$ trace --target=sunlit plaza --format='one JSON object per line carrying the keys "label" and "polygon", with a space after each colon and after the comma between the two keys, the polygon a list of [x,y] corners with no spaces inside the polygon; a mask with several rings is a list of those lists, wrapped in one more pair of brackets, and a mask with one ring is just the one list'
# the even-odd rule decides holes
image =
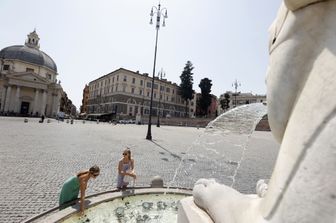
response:
{"label": "sunlit plaza", "polygon": [[3,0],[0,4],[0,12],[3,18],[0,47],[0,223],[48,223],[52,222],[75,223],[154,223],[296,223],[336,223],[336,137],[336,101],[332,99],[336,91],[336,0],[219,1],[209,2],[203,1],[98,1],[31,1]]}
{"label": "sunlit plaza", "polygon": [[68,177],[95,164],[101,168],[101,175],[95,180],[89,181],[87,195],[115,189],[117,174],[117,164],[125,147],[131,148],[133,157],[135,161],[135,169],[138,176],[134,186],[149,186],[151,178],[158,175],[162,177],[166,187],[173,187],[192,188],[197,179],[204,178],[215,178],[220,182],[237,189],[243,193],[255,193],[256,182],[260,179],[269,179],[277,154],[278,146],[272,137],[270,132],[255,132],[251,135],[245,133],[239,134],[232,132],[223,131],[216,127],[207,129],[203,128],[160,126],[160,128],[153,126],[153,141],[145,140],[147,125],[117,124],[100,123],[77,120],[72,124],[51,119],[50,123],[38,123],[39,119],[30,118],[26,124],[23,118],[13,118],[1,117],[0,122],[2,132],[0,136],[1,170],[0,176],[2,180],[0,191],[2,200],[1,204],[0,222],[18,222],[31,217],[58,205],[58,198],[61,186]]}

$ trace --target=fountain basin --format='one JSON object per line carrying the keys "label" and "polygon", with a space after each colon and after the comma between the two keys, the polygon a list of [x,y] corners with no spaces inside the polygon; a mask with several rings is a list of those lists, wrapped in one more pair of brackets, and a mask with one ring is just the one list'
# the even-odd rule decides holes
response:
{"label": "fountain basin", "polygon": [[176,188],[156,188],[147,187],[143,188],[134,188],[121,191],[109,191],[93,195],[86,198],[86,209],[83,216],[79,216],[78,212],[79,208],[78,204],[75,205],[62,210],[55,208],[25,221],[26,223],[31,222],[65,222],[63,223],[101,222],[160,222],[164,223],[177,222],[177,213],[179,202],[182,199],[192,195],[192,191],[188,189]]}

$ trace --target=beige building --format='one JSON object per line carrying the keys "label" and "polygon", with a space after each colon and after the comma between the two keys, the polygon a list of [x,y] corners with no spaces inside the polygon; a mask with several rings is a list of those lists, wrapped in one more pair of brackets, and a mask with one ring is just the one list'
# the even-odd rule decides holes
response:
{"label": "beige building", "polygon": [[17,45],[6,47],[0,51],[0,114],[19,115],[29,115],[38,116],[40,115],[55,116],[59,110],[62,87],[57,82],[57,66],[50,56],[40,50],[39,39],[38,35],[35,30],[28,35],[25,45]]}
{"label": "beige building", "polygon": [[[261,95],[249,93],[243,93],[239,92],[235,93],[230,91],[225,92],[230,95],[230,98],[229,109],[234,108],[234,107],[246,104],[257,103],[266,103],[266,95]],[[220,101],[224,98],[224,94],[222,94],[219,99],[218,106],[220,113],[224,112],[223,111],[221,108],[221,106]]]}
{"label": "beige building", "polygon": [[[146,116],[149,116],[152,79],[147,73],[142,74],[122,68],[120,68],[89,83],[89,96],[87,112],[92,115],[110,114],[120,116],[134,117],[138,114]],[[165,79],[156,78],[154,83],[153,100],[153,110],[152,114],[155,116],[160,112],[161,117],[184,117],[185,113],[185,102],[179,93],[179,86]],[[195,114],[196,104],[196,97],[189,103],[188,110],[188,116],[190,117]]]}

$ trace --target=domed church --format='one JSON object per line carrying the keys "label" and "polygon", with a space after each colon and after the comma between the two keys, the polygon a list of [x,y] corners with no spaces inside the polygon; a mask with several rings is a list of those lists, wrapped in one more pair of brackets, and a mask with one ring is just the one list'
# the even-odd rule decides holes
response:
{"label": "domed church", "polygon": [[52,58],[42,51],[40,50],[39,37],[35,30],[28,35],[25,45],[17,45],[6,47],[0,51],[0,114],[7,115],[38,116],[44,115],[50,117],[54,117],[59,112],[61,95],[63,91],[59,81],[57,84],[57,67]]}

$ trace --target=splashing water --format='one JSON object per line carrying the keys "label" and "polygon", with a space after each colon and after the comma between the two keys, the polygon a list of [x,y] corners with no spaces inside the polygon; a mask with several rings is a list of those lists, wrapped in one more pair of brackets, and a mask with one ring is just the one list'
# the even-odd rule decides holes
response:
{"label": "splashing water", "polygon": [[200,144],[200,141],[202,137],[200,136],[204,135],[204,131],[203,133],[199,134],[197,140],[191,145],[189,147],[184,153],[183,157],[181,157],[181,159],[177,167],[174,172],[174,175],[172,179],[168,184],[166,192],[163,193],[166,194],[169,189],[173,184],[174,183],[176,178],[178,174],[178,172],[181,168],[186,156],[187,156],[189,151],[193,148],[194,145],[196,145]]}
{"label": "splashing water", "polygon": [[[174,173],[173,179],[169,182],[168,187],[174,185],[175,181],[179,182],[179,178],[183,182],[189,182],[189,187],[193,187],[193,185],[199,178],[215,178],[220,180],[232,187],[234,186],[239,169],[245,158],[245,154],[248,148],[248,144],[255,127],[266,113],[267,109],[263,104],[255,103],[256,104],[243,105],[224,113],[208,124],[205,131],[200,134],[196,140],[185,152]],[[189,160],[193,160],[193,162],[188,162]]]}
{"label": "splashing water", "polygon": [[240,158],[236,163],[236,167],[232,176],[230,177],[232,180],[230,187],[233,187],[235,183],[237,174],[240,167],[244,159],[248,144],[252,134],[256,127],[256,126],[262,118],[267,112],[267,107],[260,103],[251,104],[240,106],[225,113],[220,116],[213,121],[208,124],[207,128],[213,131],[221,131],[225,133],[245,134],[248,137],[242,146],[243,148]]}

